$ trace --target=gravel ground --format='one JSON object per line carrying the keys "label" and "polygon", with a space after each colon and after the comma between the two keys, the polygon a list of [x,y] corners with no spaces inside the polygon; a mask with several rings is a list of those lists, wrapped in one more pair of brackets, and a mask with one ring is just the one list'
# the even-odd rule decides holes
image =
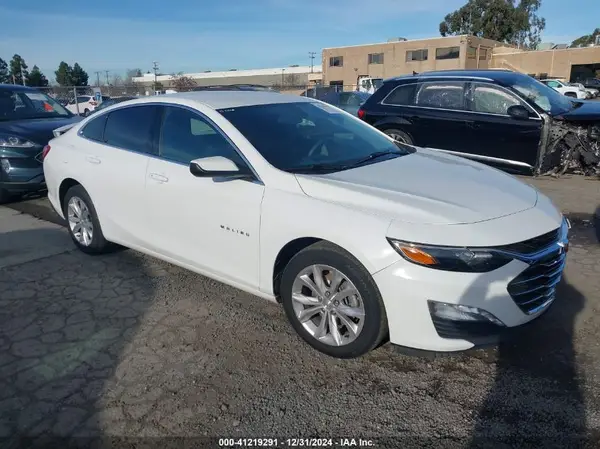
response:
{"label": "gravel ground", "polygon": [[[296,337],[279,306],[127,249],[97,258],[71,251],[0,269],[0,439],[0,447],[18,447],[17,435],[44,444],[48,436],[133,438],[127,442],[165,447],[167,441],[149,437],[225,437],[326,436],[362,438],[389,437],[375,441],[376,447],[436,446],[441,447],[517,447],[533,441],[545,447],[582,447],[580,439],[600,436],[600,355],[598,305],[600,298],[600,237],[594,226],[594,213],[600,200],[596,192],[600,183],[573,180],[532,180],[564,210],[574,213],[571,254],[555,305],[543,317],[520,331],[516,342],[454,356],[431,358],[403,356],[387,344],[359,360],[341,361],[317,353]],[[43,218],[55,220],[45,199],[34,199],[9,206]],[[194,446],[218,447],[217,441],[193,440]],[[181,447],[185,440],[169,440]],[[596,203],[581,205],[588,198]],[[85,446],[88,440],[73,440]]]}

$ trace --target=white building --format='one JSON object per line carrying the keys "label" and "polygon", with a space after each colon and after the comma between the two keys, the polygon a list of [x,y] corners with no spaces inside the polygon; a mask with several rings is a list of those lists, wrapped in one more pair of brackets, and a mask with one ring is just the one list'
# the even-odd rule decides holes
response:
{"label": "white building", "polygon": [[[322,76],[321,67],[314,67],[311,72],[311,66],[290,66],[288,67],[245,70],[232,69],[227,71],[218,71],[216,72],[208,71],[197,73],[186,73],[182,75],[191,78],[195,81],[198,86],[215,85],[250,84],[269,86],[301,87],[321,82]],[[156,76],[152,73],[147,73],[140,77],[133,78],[134,83],[152,87]],[[164,88],[172,87],[173,75],[161,75],[156,77],[157,82],[161,83]]]}

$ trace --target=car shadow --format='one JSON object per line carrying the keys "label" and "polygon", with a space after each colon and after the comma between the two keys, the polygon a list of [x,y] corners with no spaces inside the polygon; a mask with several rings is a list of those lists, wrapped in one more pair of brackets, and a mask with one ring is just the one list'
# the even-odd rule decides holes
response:
{"label": "car shadow", "polygon": [[[521,447],[566,447],[579,446],[586,434],[584,399],[579,381],[574,343],[574,325],[577,314],[584,308],[585,298],[565,277],[558,286],[556,300],[542,316],[528,324],[516,329],[511,338],[501,342],[495,350],[496,375],[482,406],[475,418],[474,428],[469,448]],[[488,358],[489,354],[482,350],[478,356]]]}
{"label": "car shadow", "polygon": [[[46,256],[0,268],[0,446],[4,449],[40,447],[89,447],[93,439],[112,437],[106,433],[109,428],[121,433],[124,418],[108,405],[118,400],[119,396],[136,389],[123,387],[123,373],[127,368],[120,365],[129,345],[138,331],[142,319],[152,305],[155,289],[155,278],[142,256],[132,251],[89,257],[70,246]],[[66,233],[60,228],[21,230],[0,234],[0,241],[38,241],[41,234],[44,240],[65,239]]]}

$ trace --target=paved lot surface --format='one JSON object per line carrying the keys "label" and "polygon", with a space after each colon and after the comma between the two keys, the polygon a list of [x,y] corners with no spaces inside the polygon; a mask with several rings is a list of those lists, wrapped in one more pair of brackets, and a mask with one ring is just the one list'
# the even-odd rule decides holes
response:
{"label": "paved lot surface", "polygon": [[[142,437],[165,436],[288,436],[331,435],[359,437],[391,436],[388,447],[430,446],[445,447],[452,443],[471,448],[487,442],[489,446],[517,447],[530,437],[545,447],[576,447],[575,437],[600,436],[600,247],[592,216],[600,204],[599,183],[575,178],[563,180],[529,180],[553,197],[560,208],[577,215],[572,234],[572,251],[556,303],[544,317],[521,331],[515,343],[455,356],[432,359],[402,356],[387,345],[358,360],[340,361],[318,354],[296,337],[279,307],[203,277],[127,250],[99,257],[87,256],[69,248],[65,231],[14,209],[57,221],[44,199],[33,199],[0,210],[0,249],[10,242],[8,256],[0,254],[0,418],[0,437],[49,435]],[[10,259],[20,244],[29,255],[24,260]],[[17,441],[8,439],[0,447],[16,447]]]}

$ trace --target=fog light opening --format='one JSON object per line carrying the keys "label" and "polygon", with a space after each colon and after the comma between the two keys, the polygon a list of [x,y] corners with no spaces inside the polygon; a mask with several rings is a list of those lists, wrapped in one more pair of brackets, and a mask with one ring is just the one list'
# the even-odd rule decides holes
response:
{"label": "fog light opening", "polygon": [[489,322],[504,327],[504,323],[497,318],[492,314],[482,309],[475,307],[459,304],[451,304],[433,301],[429,300],[428,304],[431,315],[441,319],[452,321],[469,322]]}

